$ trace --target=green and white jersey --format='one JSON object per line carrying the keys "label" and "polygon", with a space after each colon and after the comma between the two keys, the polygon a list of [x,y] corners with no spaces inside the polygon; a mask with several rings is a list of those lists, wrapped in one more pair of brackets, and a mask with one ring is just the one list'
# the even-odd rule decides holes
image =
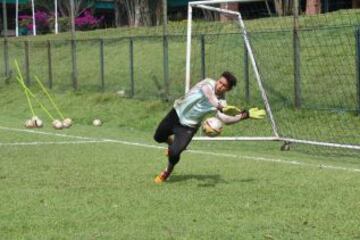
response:
{"label": "green and white jersey", "polygon": [[197,127],[201,122],[204,116],[208,113],[217,111],[218,106],[226,106],[225,100],[222,100],[222,96],[215,96],[215,87],[216,81],[210,78],[206,78],[198,83],[187,92],[186,95],[181,98],[176,100],[174,104],[175,109],[179,118],[180,124],[191,127]]}

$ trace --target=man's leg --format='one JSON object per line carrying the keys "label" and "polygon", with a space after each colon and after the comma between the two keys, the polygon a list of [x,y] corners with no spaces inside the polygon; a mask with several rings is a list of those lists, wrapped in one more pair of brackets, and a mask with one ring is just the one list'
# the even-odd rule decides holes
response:
{"label": "man's leg", "polygon": [[160,183],[164,181],[166,181],[172,172],[176,164],[179,162],[181,153],[183,152],[191,141],[192,138],[196,132],[197,129],[192,128],[179,125],[178,126],[174,128],[174,139],[173,143],[169,145],[168,158],[168,164],[167,168],[163,171],[161,173],[155,180],[155,182]]}
{"label": "man's leg", "polygon": [[176,111],[173,108],[164,118],[159,124],[157,129],[155,132],[154,136],[154,140],[160,143],[168,142],[169,141],[168,139],[173,133],[173,129],[175,125],[178,121],[178,119]]}

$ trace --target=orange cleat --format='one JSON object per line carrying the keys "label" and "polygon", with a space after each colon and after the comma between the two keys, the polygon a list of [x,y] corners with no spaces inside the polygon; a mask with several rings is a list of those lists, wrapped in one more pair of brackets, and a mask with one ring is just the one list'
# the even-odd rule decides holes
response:
{"label": "orange cleat", "polygon": [[158,184],[160,184],[166,181],[170,175],[167,171],[162,171],[159,175],[155,177],[154,182]]}

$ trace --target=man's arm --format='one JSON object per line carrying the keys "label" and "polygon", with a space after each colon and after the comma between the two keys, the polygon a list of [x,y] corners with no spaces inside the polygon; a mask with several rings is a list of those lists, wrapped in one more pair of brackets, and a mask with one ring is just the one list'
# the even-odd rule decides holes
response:
{"label": "man's arm", "polygon": [[234,116],[227,115],[219,111],[218,110],[216,116],[223,122],[227,125],[236,123],[242,120],[249,118],[249,116],[248,111],[243,111],[240,113]]}
{"label": "man's arm", "polygon": [[213,89],[208,85],[207,84],[203,86],[202,85],[201,90],[203,93],[207,98],[211,105],[212,105],[220,111],[225,107],[221,102],[216,96]]}

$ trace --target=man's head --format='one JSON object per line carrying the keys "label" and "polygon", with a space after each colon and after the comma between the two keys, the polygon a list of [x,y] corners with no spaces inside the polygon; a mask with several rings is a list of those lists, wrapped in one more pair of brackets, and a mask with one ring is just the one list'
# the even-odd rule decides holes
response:
{"label": "man's head", "polygon": [[228,91],[229,91],[235,86],[236,86],[237,79],[236,78],[233,74],[227,71],[226,71],[222,73],[220,77],[216,82],[215,88],[215,92],[217,95],[221,95]]}

